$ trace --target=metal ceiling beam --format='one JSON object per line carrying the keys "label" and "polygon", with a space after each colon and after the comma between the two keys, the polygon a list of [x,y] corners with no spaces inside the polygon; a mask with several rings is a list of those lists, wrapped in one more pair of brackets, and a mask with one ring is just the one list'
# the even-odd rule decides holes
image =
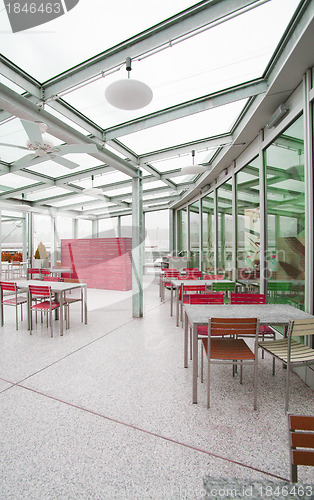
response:
{"label": "metal ceiling beam", "polygon": [[226,89],[170,107],[130,121],[124,124],[115,126],[104,130],[104,137],[105,141],[111,140],[115,138],[125,136],[129,134],[137,132],[194,114],[228,104],[240,100],[261,94],[266,93],[268,87],[266,82],[262,77],[255,80],[237,85],[230,88]]}
{"label": "metal ceiling beam", "polygon": [[43,84],[46,99],[59,94],[75,86],[107,71],[120,66],[124,64],[127,57],[134,58],[172,43],[176,40],[188,34],[192,34],[196,30],[206,27],[212,27],[255,7],[256,7],[270,0],[205,0],[173,16],[119,44],[53,78]]}
{"label": "metal ceiling beam", "polygon": [[0,74],[2,75],[12,82],[17,85],[22,89],[30,93],[40,99],[42,98],[41,85],[39,81],[38,81],[16,65],[11,61],[1,54],[0,55]]}
{"label": "metal ceiling beam", "polygon": [[213,149],[219,147],[225,146],[227,144],[231,144],[233,140],[232,134],[222,134],[217,136],[216,136],[197,141],[192,141],[188,143],[180,145],[175,146],[170,148],[166,148],[148,153],[139,156],[139,161],[140,165],[148,162],[151,163],[158,161],[164,160],[182,155],[186,155],[191,153],[192,149],[199,151]]}
{"label": "metal ceiling beam", "polygon": [[32,121],[37,120],[45,122],[48,126],[48,132],[68,144],[96,144],[99,152],[91,154],[92,156],[126,174],[135,178],[138,174],[137,170],[126,162],[107,150],[103,146],[102,148],[94,141],[71,127],[31,102],[0,83],[0,108],[8,112],[17,117]]}

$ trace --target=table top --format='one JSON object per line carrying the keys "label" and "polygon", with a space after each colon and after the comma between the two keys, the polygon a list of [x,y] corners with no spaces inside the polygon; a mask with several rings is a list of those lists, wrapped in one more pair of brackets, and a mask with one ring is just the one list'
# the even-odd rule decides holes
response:
{"label": "table top", "polygon": [[313,318],[313,315],[307,313],[287,304],[247,304],[243,305],[238,304],[234,305],[229,304],[219,305],[211,305],[204,304],[200,305],[185,305],[185,310],[191,323],[201,325],[206,325],[210,317],[228,318],[255,317],[259,318],[261,324],[270,325],[288,325],[290,320],[306,319]]}
{"label": "table top", "polygon": [[232,283],[234,282],[228,279],[194,279],[186,280],[182,279],[182,280],[173,279],[169,278],[169,282],[175,287],[179,287],[181,284],[186,285],[194,285],[192,284],[199,285],[209,285],[213,283]]}
{"label": "table top", "polygon": [[22,281],[18,280],[19,281],[16,281],[18,288],[23,289],[27,289],[29,285],[40,286],[49,286],[53,292],[62,292],[68,290],[77,288],[86,287],[86,283],[82,283],[60,282],[50,281],[30,280],[26,280]]}
{"label": "table top", "polygon": [[49,268],[49,271],[52,273],[67,273],[71,272],[71,269],[69,268],[62,268],[57,267],[55,268]]}

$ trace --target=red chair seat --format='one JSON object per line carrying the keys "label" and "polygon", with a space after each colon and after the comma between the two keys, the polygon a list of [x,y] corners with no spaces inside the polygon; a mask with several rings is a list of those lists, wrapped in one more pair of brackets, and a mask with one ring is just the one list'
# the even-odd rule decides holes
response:
{"label": "red chair seat", "polygon": [[16,297],[4,300],[3,299],[3,304],[19,305],[27,302],[27,301],[26,297],[20,296],[19,295],[15,301],[15,298]]}
{"label": "red chair seat", "polygon": [[[31,309],[38,310],[50,310],[50,301],[44,301],[31,306]],[[59,307],[60,307],[60,303],[56,302],[52,302],[51,305],[51,309],[55,309]]]}

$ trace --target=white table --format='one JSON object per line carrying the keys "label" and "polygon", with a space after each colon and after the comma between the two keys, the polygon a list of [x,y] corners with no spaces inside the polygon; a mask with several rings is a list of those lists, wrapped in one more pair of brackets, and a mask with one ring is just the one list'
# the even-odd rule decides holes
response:
{"label": "white table", "polygon": [[[83,301],[84,321],[87,325],[87,285],[84,283],[73,283],[48,281],[30,280],[24,281],[18,281],[16,282],[19,289],[28,291],[29,285],[40,286],[48,286],[52,289],[50,290],[57,295],[57,301],[62,305],[65,292],[71,290],[79,288],[83,288]],[[63,336],[63,307],[60,307],[60,335]]]}
{"label": "white table", "polygon": [[174,289],[176,292],[176,326],[179,326],[179,290],[182,283],[184,286],[203,285],[207,287],[212,287],[213,283],[233,283],[233,281],[226,279],[215,280],[211,279],[207,279],[203,280],[204,279],[190,280],[181,280],[169,278],[169,281],[171,285],[171,292],[170,311],[170,315],[173,316],[173,301]]}
{"label": "white table", "polygon": [[188,336],[189,324],[192,328],[193,373],[192,402],[197,404],[197,385],[198,363],[198,343],[197,326],[202,325],[207,325],[209,318],[213,317],[222,318],[251,318],[255,317],[259,319],[261,325],[288,326],[290,320],[307,319],[314,316],[287,304],[260,304],[234,305],[226,304],[224,305],[185,305],[184,347],[184,367],[188,368]]}
{"label": "white table", "polygon": [[71,269],[69,268],[56,267],[54,268],[48,268],[51,274],[62,275],[60,274],[65,273],[69,274],[69,278],[71,278]]}

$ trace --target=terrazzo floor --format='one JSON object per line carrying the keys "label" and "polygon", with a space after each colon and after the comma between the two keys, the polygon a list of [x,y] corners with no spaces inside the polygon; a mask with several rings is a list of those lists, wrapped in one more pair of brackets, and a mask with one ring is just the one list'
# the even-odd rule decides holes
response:
{"label": "terrazzo floor", "polygon": [[[287,480],[289,476],[287,420],[284,410],[284,370],[278,365],[276,376],[272,377],[272,362],[269,356],[259,362],[258,410],[253,412],[252,395],[252,371],[246,367],[242,386],[225,366],[213,366],[212,373],[211,410],[206,409],[206,385],[199,383],[199,404],[191,404],[192,370],[183,368],[183,330],[175,326],[175,319],[169,316],[169,292],[165,303],[160,303],[158,295],[158,278],[148,274],[144,278],[144,318],[132,319],[132,292],[88,290],[88,326],[80,323],[79,304],[71,305],[71,328],[60,338],[57,325],[53,339],[45,326],[38,323],[31,337],[27,331],[25,321],[15,330],[14,308],[5,308],[5,324],[1,331],[0,387],[1,417],[0,499],[30,499],[34,500],[59,499],[190,499],[204,498],[203,480],[205,476],[278,481]],[[314,414],[313,391],[293,373],[292,377],[290,411],[294,413]],[[299,482],[313,483],[313,469],[300,467]]]}

